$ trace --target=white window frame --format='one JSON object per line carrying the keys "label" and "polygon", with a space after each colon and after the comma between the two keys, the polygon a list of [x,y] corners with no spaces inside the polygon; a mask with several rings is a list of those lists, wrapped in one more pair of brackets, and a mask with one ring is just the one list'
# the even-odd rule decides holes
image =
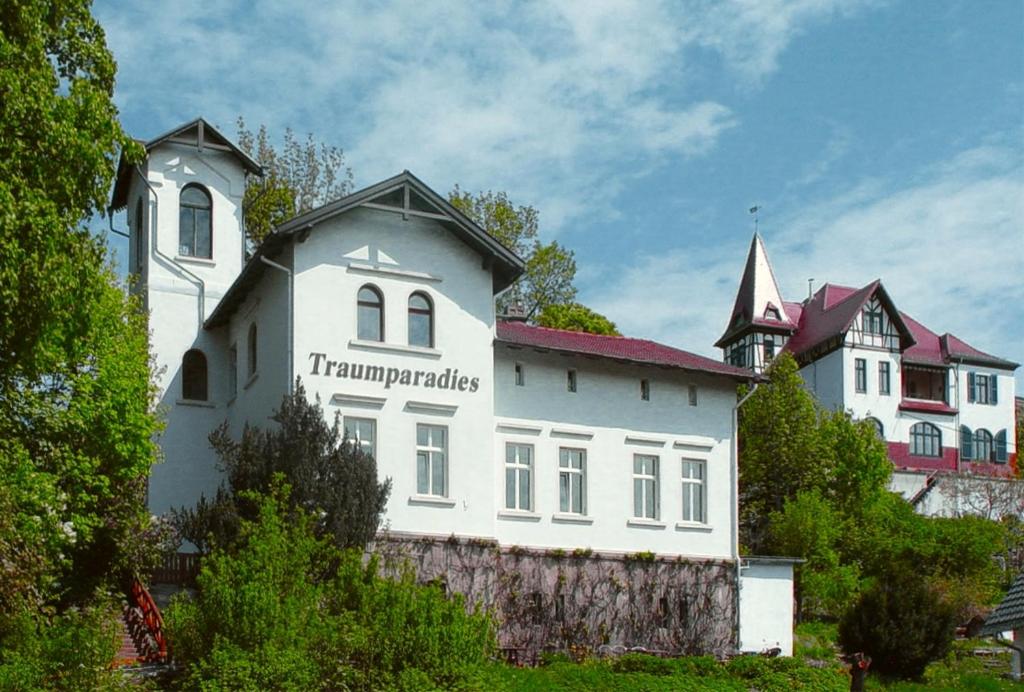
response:
{"label": "white window frame", "polygon": [[[533,512],[533,494],[534,490],[533,475],[534,445],[528,443],[507,441],[505,445],[505,509],[512,511]],[[523,490],[523,481],[525,477],[527,487],[524,499]],[[527,452],[524,459],[523,451]]]}
{"label": "white window frame", "polygon": [[[572,514],[585,516],[587,512],[587,480],[586,476],[587,456],[586,450],[581,448],[559,447],[559,511],[563,514]],[[573,478],[579,478],[577,494],[573,492]],[[578,455],[579,467],[573,465],[575,455]],[[563,495],[563,486],[566,491]]]}
{"label": "white window frame", "polygon": [[[682,494],[681,511],[682,523],[707,524],[707,461],[702,459],[682,458],[681,463],[681,478]],[[699,500],[699,512],[694,513],[695,497]],[[698,469],[700,473],[695,473]]]}
{"label": "white window frame", "polygon": [[855,393],[867,393],[867,359],[863,358],[855,358]]}
{"label": "white window frame", "polygon": [[[660,459],[657,455],[643,454],[633,454],[633,478],[634,518],[641,519],[656,520],[660,519],[660,491],[659,484]],[[644,462],[651,462],[651,468],[644,468]]]}
{"label": "white window frame", "polygon": [[[350,440],[364,452],[368,454],[375,459],[377,458],[376,446],[377,432],[377,423],[375,419],[355,416],[343,416],[343,429]],[[368,424],[369,428],[369,440],[365,439],[360,428],[359,424]]]}
{"label": "white window frame", "polygon": [[[448,459],[448,451],[449,439],[447,426],[443,426],[423,423],[418,423],[416,427],[416,458],[417,494],[421,496],[443,497],[447,499],[449,490]],[[434,487],[438,467],[440,467],[441,488]],[[421,431],[425,433],[425,442],[421,442]],[[422,474],[425,468],[426,474],[425,479]],[[440,435],[440,442],[436,439]]]}

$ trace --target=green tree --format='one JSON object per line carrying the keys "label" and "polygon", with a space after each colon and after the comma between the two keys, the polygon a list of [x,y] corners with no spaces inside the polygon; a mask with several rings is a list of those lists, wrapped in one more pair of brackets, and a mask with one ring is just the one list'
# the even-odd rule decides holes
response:
{"label": "green tree", "polygon": [[537,323],[544,327],[597,334],[616,336],[621,336],[615,324],[602,315],[579,303],[570,303],[566,304],[550,304],[545,306],[537,319]]}
{"label": "green tree", "polygon": [[897,565],[887,573],[884,579],[877,580],[843,616],[839,624],[839,642],[846,653],[865,652],[872,658],[871,669],[887,676],[914,679],[921,677],[928,663],[941,658],[949,651],[954,635],[955,621],[953,608],[923,580],[917,570],[904,568]]}
{"label": "green tree", "polygon": [[854,561],[843,560],[842,543],[845,531],[844,518],[818,490],[798,491],[795,498],[786,501],[782,511],[770,515],[770,550],[776,554],[802,558],[807,561],[797,566],[795,572],[795,598],[797,615],[827,616],[831,614],[845,612],[859,592],[859,565]]}
{"label": "green tree", "polygon": [[536,319],[548,306],[573,303],[577,292],[574,283],[576,268],[574,253],[554,241],[543,245],[538,239],[539,212],[531,206],[515,206],[505,192],[481,192],[475,195],[462,190],[457,186],[448,194],[451,204],[472,219],[486,231],[526,261],[526,272],[513,287],[499,298],[497,308],[499,313],[506,313],[512,305],[521,305],[528,320]]}
{"label": "green tree", "polygon": [[227,487],[220,489],[212,503],[201,497],[196,507],[174,511],[174,521],[184,536],[203,550],[215,545],[226,546],[234,542],[241,518],[253,519],[251,504],[243,500],[245,492],[269,493],[274,478],[279,475],[291,486],[290,501],[317,516],[315,527],[319,535],[329,535],[340,548],[362,548],[374,538],[390,493],[391,481],[378,482],[376,461],[342,433],[339,415],[329,426],[319,401],[310,402],[301,381],[297,380],[294,393],[283,397],[281,405],[271,418],[277,425],[265,431],[246,425],[240,440],[231,439],[225,423],[211,434],[210,441],[227,476]]}
{"label": "green tree", "polygon": [[819,413],[814,399],[805,389],[795,360],[786,352],[774,360],[767,373],[769,381],[758,388],[740,410],[739,429],[739,464],[740,518],[744,544],[752,551],[764,550],[769,514],[783,511],[786,500],[795,499],[798,491],[818,488],[824,490],[829,473],[827,459],[818,430]]}
{"label": "green tree", "polygon": [[121,129],[112,99],[116,66],[87,1],[6,3],[0,11],[0,341],[0,617],[0,680],[23,688],[93,686],[110,664],[112,639],[103,634],[113,612],[104,607],[102,592],[115,590],[123,573],[146,566],[143,538],[152,532],[144,505],[145,480],[156,453],[153,438],[158,429],[144,314],[116,283],[105,245],[84,226],[90,217],[103,212],[119,151],[133,161],[142,151]]}
{"label": "green tree", "polygon": [[237,122],[239,146],[263,166],[265,176],[249,181],[243,201],[244,220],[248,238],[253,247],[258,247],[273,228],[294,216],[326,204],[351,192],[353,184],[352,170],[345,164],[344,152],[341,148],[316,141],[311,133],[303,140],[299,139],[289,127],[285,129],[281,149],[274,146],[265,126],[261,125],[255,133],[247,127],[243,118],[239,117]]}

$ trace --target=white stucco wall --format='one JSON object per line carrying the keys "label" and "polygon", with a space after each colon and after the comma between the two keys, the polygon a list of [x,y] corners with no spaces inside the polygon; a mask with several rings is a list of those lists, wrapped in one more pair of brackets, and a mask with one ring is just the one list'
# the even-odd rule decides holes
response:
{"label": "white stucco wall", "polygon": [[782,656],[793,656],[793,625],[794,611],[793,588],[793,564],[785,562],[763,561],[753,558],[744,560],[740,580],[740,650],[744,652],[758,652],[776,647],[780,648]]}
{"label": "white stucco wall", "polygon": [[[296,373],[301,375],[311,397],[319,394],[329,417],[339,410],[342,414],[376,421],[378,474],[392,479],[393,486],[385,520],[391,530],[446,535],[492,536],[494,466],[490,457],[493,431],[492,345],[494,316],[490,272],[482,269],[479,255],[436,222],[387,212],[359,209],[319,224],[304,243],[295,244],[295,343]],[[420,497],[416,483],[416,424],[443,426],[448,430],[448,489],[445,498]],[[475,382],[475,389],[442,388],[411,384],[372,382],[326,375],[326,360],[440,375],[449,370]],[[367,283],[377,287],[385,298],[385,338],[382,344],[357,340],[356,299],[359,288]],[[435,348],[408,347],[407,320],[408,299],[413,290],[428,293],[435,308]],[[326,355],[318,374],[313,374],[318,352]]]}
{"label": "white stucco wall", "polygon": [[844,393],[844,355],[845,349],[839,349],[803,367],[800,371],[808,389],[817,399],[821,405],[827,408],[845,408]]}
{"label": "white stucco wall", "polygon": [[[129,216],[134,216],[134,205],[140,195],[145,201],[146,253],[143,289],[150,314],[151,347],[157,366],[156,383],[160,392],[160,410],[167,424],[160,440],[164,461],[153,468],[149,486],[150,510],[159,513],[173,507],[193,504],[200,492],[210,493],[220,481],[206,435],[225,417],[227,353],[222,333],[204,331],[201,326],[240,271],[243,250],[240,211],[244,185],[244,170],[232,155],[207,149],[201,154],[193,147],[168,143],[151,150],[143,171],[156,193],[149,191],[136,174],[129,187]],[[212,205],[212,259],[178,257],[179,195],[187,183],[199,183],[210,193]],[[207,358],[209,381],[209,401],[201,403],[182,401],[181,364],[183,353],[192,348],[200,349]]]}
{"label": "white stucco wall", "polygon": [[[497,519],[496,536],[501,543],[545,547],[576,547],[625,552],[648,551],[668,554],[730,558],[732,525],[731,412],[736,399],[734,380],[625,365],[599,359],[539,353],[532,350],[495,347],[495,415],[493,455],[497,477],[492,492]],[[533,444],[535,475],[532,513],[505,510],[504,464],[506,443]],[[586,517],[564,517],[559,510],[559,448],[586,449]],[[634,518],[633,470],[634,454],[656,455],[659,462],[659,516],[654,522]],[[707,522],[700,524],[682,521],[682,459],[706,461]],[[567,369],[577,370],[577,393],[567,391]],[[650,380],[650,401],[640,398],[640,379]],[[515,363],[522,365],[526,384],[515,385]],[[689,405],[689,385],[697,386],[698,405]]]}

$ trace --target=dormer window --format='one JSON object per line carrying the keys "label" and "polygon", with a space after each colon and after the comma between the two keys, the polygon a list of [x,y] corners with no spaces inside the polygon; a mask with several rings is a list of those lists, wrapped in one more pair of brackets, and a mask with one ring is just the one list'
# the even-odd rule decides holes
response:
{"label": "dormer window", "polygon": [[181,191],[179,208],[179,243],[178,254],[183,257],[212,258],[212,203],[209,194],[200,185],[190,184]]}
{"label": "dormer window", "polygon": [[780,313],[778,309],[772,306],[768,306],[765,310],[764,317],[767,319],[772,319],[777,321],[781,321]]}

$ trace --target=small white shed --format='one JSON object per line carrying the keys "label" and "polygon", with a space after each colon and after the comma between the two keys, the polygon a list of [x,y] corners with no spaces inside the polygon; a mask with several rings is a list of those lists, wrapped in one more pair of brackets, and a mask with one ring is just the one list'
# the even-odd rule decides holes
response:
{"label": "small white shed", "polygon": [[780,655],[791,656],[793,651],[794,594],[793,581],[794,565],[800,563],[800,559],[781,557],[742,557],[739,590],[739,605],[740,651],[745,652],[760,652],[776,648],[780,649]]}

